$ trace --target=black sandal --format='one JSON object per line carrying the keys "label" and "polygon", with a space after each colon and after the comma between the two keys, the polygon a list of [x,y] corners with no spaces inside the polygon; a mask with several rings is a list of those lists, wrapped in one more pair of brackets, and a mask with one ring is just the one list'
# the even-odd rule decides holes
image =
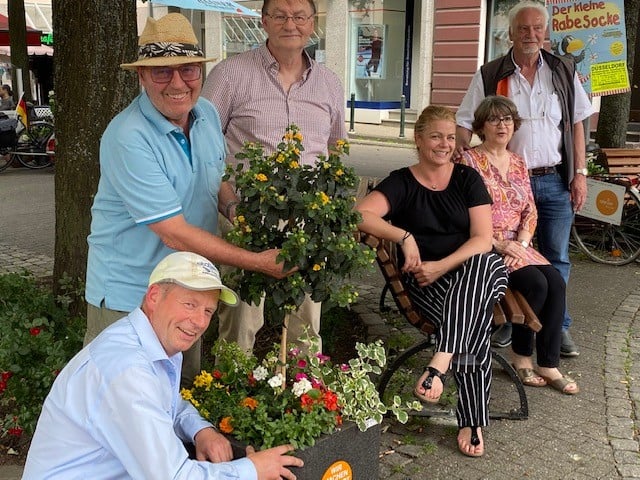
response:
{"label": "black sandal", "polygon": [[[478,447],[481,443],[478,433],[478,426],[470,426],[470,432],[469,445],[474,447]],[[458,438],[458,446],[459,450],[462,454],[466,456],[475,458],[483,456],[484,452],[484,448],[478,453],[471,453],[466,451],[461,445]],[[463,429],[460,427],[459,432]]]}
{"label": "black sandal", "polygon": [[470,441],[471,445],[476,446],[480,445],[480,440],[477,431],[478,426],[472,426],[471,428],[471,432]]}
{"label": "black sandal", "polygon": [[[432,382],[434,377],[438,377],[441,381],[444,386],[446,379],[446,374],[441,372],[437,369],[431,366],[427,366],[424,371],[427,371],[431,374],[425,378],[421,385],[425,390],[430,390],[432,387]],[[437,403],[440,399],[433,399],[429,400],[425,398],[414,392],[419,400],[426,401],[430,403]]]}

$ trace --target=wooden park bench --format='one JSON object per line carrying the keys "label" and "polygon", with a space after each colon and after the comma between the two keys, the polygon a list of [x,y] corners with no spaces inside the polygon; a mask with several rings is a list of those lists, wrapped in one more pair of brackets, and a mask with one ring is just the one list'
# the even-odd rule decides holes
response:
{"label": "wooden park bench", "polygon": [[[376,250],[376,259],[386,283],[380,295],[380,310],[384,312],[386,294],[390,292],[400,313],[405,317],[408,322],[426,335],[425,339],[402,353],[389,365],[380,378],[378,389],[382,397],[393,374],[407,362],[413,356],[432,347],[432,342],[430,336],[434,331],[434,325],[415,308],[403,284],[401,271],[396,262],[395,243],[380,239],[370,234],[360,233],[361,242]],[[509,321],[516,324],[524,324],[537,333],[542,327],[537,317],[524,298],[520,293],[507,289],[506,296],[494,307],[494,324],[499,325]],[[493,357],[507,374],[516,389],[519,400],[519,408],[503,412],[489,412],[492,419],[528,419],[528,404],[524,387],[514,368],[504,356],[495,349],[492,349]],[[375,185],[376,180],[370,180],[364,179],[357,195],[361,197]],[[366,187],[362,186],[366,182]]]}
{"label": "wooden park bench", "polygon": [[606,169],[609,174],[616,175],[620,175],[630,177],[634,177],[640,174],[640,149],[622,148],[604,148],[600,150],[603,154],[603,158],[599,159],[602,166]]}

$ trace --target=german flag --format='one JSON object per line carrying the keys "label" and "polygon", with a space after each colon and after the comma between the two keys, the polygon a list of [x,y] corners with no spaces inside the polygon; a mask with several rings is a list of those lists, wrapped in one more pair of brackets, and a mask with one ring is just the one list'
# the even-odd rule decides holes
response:
{"label": "german flag", "polygon": [[16,111],[17,117],[24,126],[26,130],[27,127],[28,129],[28,121],[27,108],[26,103],[23,96],[21,96],[16,108]]}

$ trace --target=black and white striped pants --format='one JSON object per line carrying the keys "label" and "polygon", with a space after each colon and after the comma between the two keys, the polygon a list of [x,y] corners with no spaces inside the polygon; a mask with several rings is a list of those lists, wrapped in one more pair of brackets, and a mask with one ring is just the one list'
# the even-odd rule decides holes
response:
{"label": "black and white striped pants", "polygon": [[467,260],[456,270],[448,272],[431,285],[420,287],[412,274],[405,274],[404,280],[413,303],[435,326],[436,351],[453,353],[452,368],[458,391],[458,403],[456,414],[459,427],[486,426],[489,419],[488,406],[491,381],[491,354],[490,339],[493,316],[493,307],[505,293],[508,281],[507,270],[500,256],[493,253],[475,255]]}

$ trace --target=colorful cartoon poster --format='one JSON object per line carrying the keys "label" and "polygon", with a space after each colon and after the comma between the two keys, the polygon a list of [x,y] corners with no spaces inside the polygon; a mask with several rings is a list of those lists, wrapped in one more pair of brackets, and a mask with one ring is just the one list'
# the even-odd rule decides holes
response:
{"label": "colorful cartoon poster", "polygon": [[385,25],[379,24],[362,24],[358,26],[358,45],[356,55],[356,79],[380,79],[385,78],[385,62],[384,51]]}
{"label": "colorful cartoon poster", "polygon": [[626,32],[623,0],[596,1],[564,0],[545,0],[550,16],[550,33],[551,49],[554,54],[575,60],[579,77],[587,93],[596,96],[610,95],[630,91],[630,87],[627,64]]}

